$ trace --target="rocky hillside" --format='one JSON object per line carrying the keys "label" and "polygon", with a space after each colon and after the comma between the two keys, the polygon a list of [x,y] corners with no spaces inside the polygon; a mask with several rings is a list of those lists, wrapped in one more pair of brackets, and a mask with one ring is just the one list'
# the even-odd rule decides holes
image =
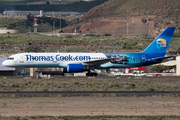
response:
{"label": "rocky hillside", "polygon": [[[140,35],[145,35],[156,36],[160,33],[162,29],[167,27],[168,26],[175,26],[179,28],[180,26],[180,1],[178,0],[109,0],[109,1],[102,4],[93,8],[87,12],[84,16],[79,19],[80,23],[72,27],[70,27],[63,29],[63,32],[71,32],[75,30],[75,28],[78,32],[82,33],[91,34],[106,34],[123,35],[127,34]],[[176,34],[180,34],[179,29],[176,29]],[[127,19],[128,21],[128,26],[127,23]]]}
{"label": "rocky hillside", "polygon": [[109,1],[99,6],[93,8],[86,14],[82,18],[82,20],[86,20],[99,17],[108,17],[112,16],[125,17],[133,17],[151,15],[160,16],[164,18],[172,20],[177,21],[177,22],[179,26],[179,22],[180,22],[178,18],[180,17],[180,1],[178,0],[109,0]]}

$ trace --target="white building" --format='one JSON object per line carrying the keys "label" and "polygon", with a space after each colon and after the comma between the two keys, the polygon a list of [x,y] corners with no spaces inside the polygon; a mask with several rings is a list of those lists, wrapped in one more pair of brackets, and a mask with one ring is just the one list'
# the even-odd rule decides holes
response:
{"label": "white building", "polygon": [[180,75],[180,56],[176,57],[176,74],[179,75]]}
{"label": "white building", "polygon": [[33,15],[37,15],[44,14],[44,11],[40,10],[41,11],[19,11],[9,10],[5,10],[4,12],[3,10],[3,15],[11,15],[15,16],[22,15],[28,15],[29,13]]}
{"label": "white building", "polygon": [[19,30],[12,29],[8,29],[5,27],[0,27],[0,34],[13,33],[13,34],[18,33],[25,33],[27,31]]}

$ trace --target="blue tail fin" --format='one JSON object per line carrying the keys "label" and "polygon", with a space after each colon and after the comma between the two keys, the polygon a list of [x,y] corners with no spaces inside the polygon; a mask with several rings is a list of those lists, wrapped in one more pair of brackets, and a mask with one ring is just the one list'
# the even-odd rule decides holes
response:
{"label": "blue tail fin", "polygon": [[141,53],[148,54],[152,54],[161,55],[165,55],[168,48],[174,32],[175,28],[176,27],[167,27],[152,43]]}

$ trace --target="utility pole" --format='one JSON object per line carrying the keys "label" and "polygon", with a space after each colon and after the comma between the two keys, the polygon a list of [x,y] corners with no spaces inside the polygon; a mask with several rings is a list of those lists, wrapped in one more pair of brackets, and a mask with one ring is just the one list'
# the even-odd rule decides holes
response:
{"label": "utility pole", "polygon": [[53,33],[55,29],[55,21],[53,21]]}
{"label": "utility pole", "polygon": [[128,34],[128,17],[127,19],[127,36]]}
{"label": "utility pole", "polygon": [[54,11],[52,11],[52,16],[54,19],[55,16]]}
{"label": "utility pole", "polygon": [[113,45],[113,53],[115,53],[115,51],[116,45]]}
{"label": "utility pole", "polygon": [[60,20],[60,30],[61,28],[61,18]]}
{"label": "utility pole", "polygon": [[133,22],[131,23],[135,22],[132,20],[133,21],[128,20],[128,17],[127,20],[127,36],[128,34],[128,22]]}

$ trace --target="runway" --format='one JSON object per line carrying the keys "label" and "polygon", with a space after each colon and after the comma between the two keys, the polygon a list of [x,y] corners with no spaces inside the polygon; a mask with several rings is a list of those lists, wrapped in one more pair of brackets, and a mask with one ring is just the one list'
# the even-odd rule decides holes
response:
{"label": "runway", "polygon": [[100,97],[107,96],[112,97],[129,96],[172,96],[170,95],[180,96],[180,91],[47,91],[49,92],[44,91],[40,92],[41,91],[35,92],[28,92],[23,91],[19,92],[0,92],[0,96],[3,97],[3,96],[6,97],[14,96],[19,97],[53,97],[57,96],[66,97],[76,97],[83,96]]}
{"label": "runway", "polygon": [[[50,78],[57,78],[61,79],[66,78],[73,78],[74,79],[85,78],[89,79],[94,78],[92,79],[101,78],[106,78],[104,79],[113,78],[151,78],[149,79],[158,78],[173,78],[171,77],[176,78],[180,78],[180,76],[87,76],[89,77],[85,76],[53,76]],[[38,77],[33,77],[19,76],[0,76],[0,78],[30,78],[35,79]]]}

